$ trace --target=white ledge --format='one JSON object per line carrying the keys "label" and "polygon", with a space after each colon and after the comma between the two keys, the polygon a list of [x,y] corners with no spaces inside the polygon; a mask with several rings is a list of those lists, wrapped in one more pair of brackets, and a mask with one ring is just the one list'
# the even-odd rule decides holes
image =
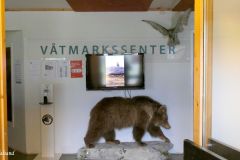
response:
{"label": "white ledge", "polygon": [[126,142],[118,144],[108,144],[104,143],[98,144],[93,148],[88,148],[84,147],[79,149],[77,156],[78,159],[83,160],[167,160],[168,158],[168,151],[173,148],[173,144],[170,143],[166,143],[158,141],[152,141],[150,142],[144,142],[148,144],[145,146],[140,146],[138,145],[134,142]]}

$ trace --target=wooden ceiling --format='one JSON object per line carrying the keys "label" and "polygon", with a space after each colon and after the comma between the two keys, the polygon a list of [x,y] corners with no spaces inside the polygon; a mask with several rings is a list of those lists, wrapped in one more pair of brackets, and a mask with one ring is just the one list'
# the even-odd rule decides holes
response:
{"label": "wooden ceiling", "polygon": [[101,12],[112,11],[110,12],[119,11],[169,11],[167,10],[182,11],[188,8],[193,8],[194,4],[194,0],[6,0],[6,6],[5,4],[6,11],[69,11],[73,10],[79,12]]}
{"label": "wooden ceiling", "polygon": [[[74,11],[81,12],[95,11],[98,12],[105,11],[103,12],[110,11],[146,11],[150,10],[149,8],[153,0],[66,0]],[[170,10],[181,11],[185,10],[189,8],[194,8],[194,0],[180,0],[177,5],[173,8],[169,9],[165,8],[162,9],[160,5],[159,9],[162,10]],[[165,0],[167,1],[169,0]]]}
{"label": "wooden ceiling", "polygon": [[152,0],[67,0],[67,1],[74,11],[82,11],[80,12],[89,11],[130,11],[147,11],[152,2]]}
{"label": "wooden ceiling", "polygon": [[182,0],[172,9],[175,11],[180,11],[185,10],[189,8],[193,8],[191,9],[194,10],[194,0]]}

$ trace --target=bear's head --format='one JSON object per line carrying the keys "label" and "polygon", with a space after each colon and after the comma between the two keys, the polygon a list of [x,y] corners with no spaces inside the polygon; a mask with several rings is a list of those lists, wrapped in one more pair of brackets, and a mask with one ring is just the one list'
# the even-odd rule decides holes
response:
{"label": "bear's head", "polygon": [[168,121],[167,109],[165,105],[161,105],[155,113],[152,119],[152,123],[156,126],[161,126],[167,129],[170,129],[171,127]]}

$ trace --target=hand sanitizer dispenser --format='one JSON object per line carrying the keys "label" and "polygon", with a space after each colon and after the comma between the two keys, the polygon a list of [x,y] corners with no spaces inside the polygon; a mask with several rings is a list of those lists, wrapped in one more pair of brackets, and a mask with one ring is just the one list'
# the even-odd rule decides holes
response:
{"label": "hand sanitizer dispenser", "polygon": [[51,84],[42,84],[41,87],[41,101],[40,103],[44,105],[53,103],[53,85]]}

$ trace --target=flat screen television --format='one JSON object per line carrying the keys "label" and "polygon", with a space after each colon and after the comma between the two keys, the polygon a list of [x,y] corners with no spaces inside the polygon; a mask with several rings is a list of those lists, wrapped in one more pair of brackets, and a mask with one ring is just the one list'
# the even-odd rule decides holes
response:
{"label": "flat screen television", "polygon": [[86,54],[86,90],[111,90],[140,89],[144,89],[144,53],[135,53],[133,54],[119,54],[115,55],[103,54]]}

